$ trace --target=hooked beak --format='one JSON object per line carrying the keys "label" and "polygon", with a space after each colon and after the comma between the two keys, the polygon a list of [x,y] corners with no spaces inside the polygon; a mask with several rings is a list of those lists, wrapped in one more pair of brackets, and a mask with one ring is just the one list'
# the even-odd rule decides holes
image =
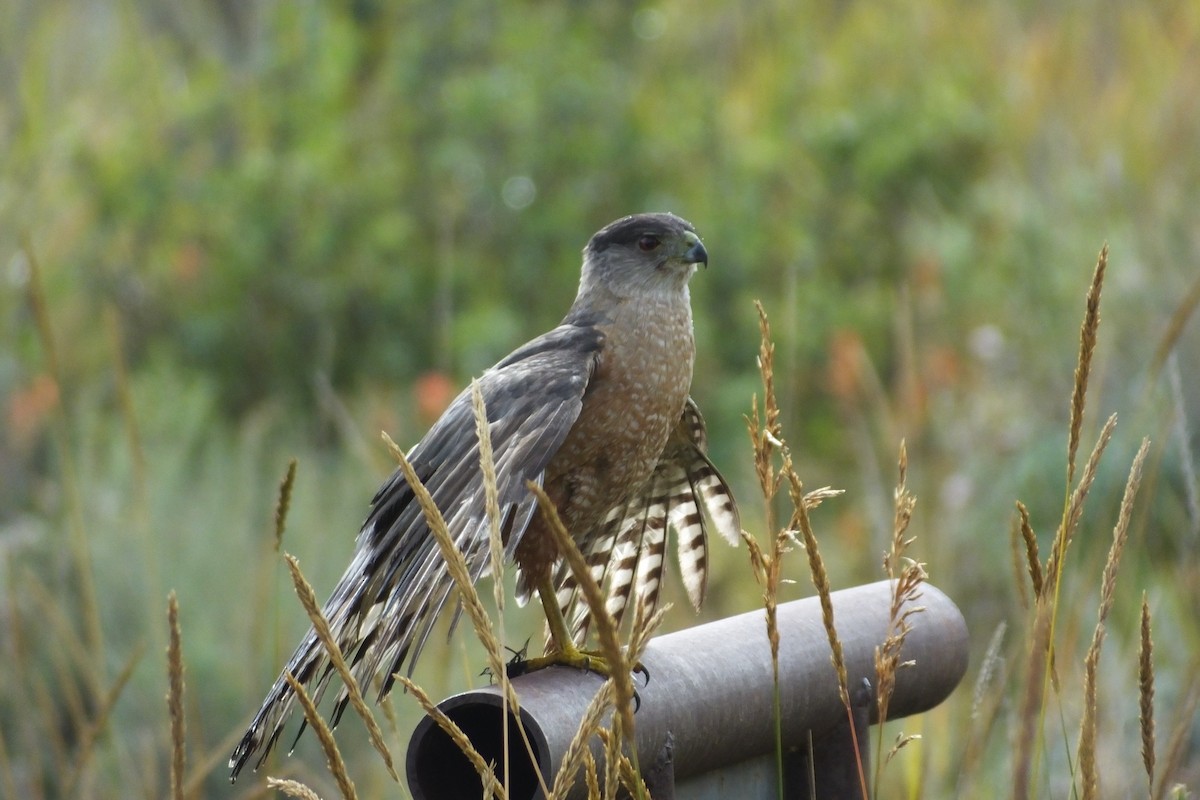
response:
{"label": "hooked beak", "polygon": [[689,246],[681,257],[684,262],[690,264],[702,263],[706,268],[708,264],[708,254],[703,244],[698,236],[694,233],[690,231],[685,231],[684,236],[685,241]]}

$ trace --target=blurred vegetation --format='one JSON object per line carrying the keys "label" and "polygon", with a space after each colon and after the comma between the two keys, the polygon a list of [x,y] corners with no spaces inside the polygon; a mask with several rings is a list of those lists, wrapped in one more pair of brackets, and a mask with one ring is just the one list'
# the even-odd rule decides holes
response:
{"label": "blurred vegetation", "polygon": [[[1110,411],[1122,418],[1076,549],[1078,618],[1060,620],[1062,653],[1081,652],[1095,619],[1097,585],[1128,463],[1143,434],[1155,442],[1105,650],[1110,702],[1100,749],[1113,754],[1104,785],[1117,796],[1135,788],[1137,606],[1144,588],[1155,613],[1163,727],[1195,686],[1200,637],[1196,452],[1200,335],[1191,320],[1200,250],[1200,5],[1185,1],[1142,4],[666,2],[655,4],[321,3],[16,0],[0,5],[0,327],[0,591],[0,659],[27,667],[0,687],[0,796],[56,796],[70,781],[80,796],[160,795],[167,765],[164,664],[166,591],[178,590],[189,691],[190,780],[217,790],[227,749],[304,625],[270,541],[274,489],[291,456],[301,460],[285,548],[299,555],[318,592],[333,586],[373,489],[390,468],[377,431],[415,442],[454,390],[520,343],[558,322],[574,294],[580,249],[598,226],[633,210],[673,210],[697,224],[713,261],[692,283],[699,350],[694,393],[708,417],[715,459],[745,497],[755,496],[742,416],[756,387],[757,297],[774,321],[783,420],[806,483],[850,490],[815,516],[836,584],[874,579],[890,528],[892,467],[899,439],[907,438],[919,553],[934,580],[963,606],[979,654],[998,623],[1025,618],[1009,554],[1014,499],[1023,499],[1047,544],[1061,509],[1065,430],[1083,293],[1102,242],[1112,251],[1085,447]],[[926,755],[898,760],[896,796],[948,796],[972,702],[966,689],[923,721]],[[706,617],[723,616],[758,602],[741,552],[718,553]],[[482,660],[461,635],[418,674],[432,694],[466,686]],[[1000,734],[976,772],[1001,787],[1009,754]],[[125,663],[135,671],[103,725],[96,714]],[[1197,786],[1200,758],[1191,730],[1178,778]],[[283,768],[318,773],[322,759],[303,748]],[[1067,770],[1046,779],[1045,796],[1067,796]],[[1068,682],[1060,701],[1067,717],[1079,714]]]}

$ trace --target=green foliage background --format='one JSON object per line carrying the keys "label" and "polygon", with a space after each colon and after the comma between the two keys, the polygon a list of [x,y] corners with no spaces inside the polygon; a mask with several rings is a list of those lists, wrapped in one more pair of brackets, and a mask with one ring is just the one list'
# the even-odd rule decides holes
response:
{"label": "green foliage background", "polygon": [[[1169,640],[1160,643],[1160,699],[1168,710],[1195,682],[1199,605],[1194,459],[1200,341],[1194,324],[1170,328],[1200,265],[1200,7],[1194,3],[824,2],[510,3],[81,2],[16,0],[0,7],[0,320],[6,344],[0,352],[0,570],[4,658],[55,669],[0,688],[6,773],[22,794],[56,793],[55,758],[38,754],[45,720],[86,718],[83,685],[107,686],[140,641],[150,645],[85,771],[84,787],[106,797],[160,791],[166,740],[161,706],[165,592],[177,588],[182,606],[197,774],[221,772],[202,758],[226,746],[290,648],[304,618],[269,547],[275,484],[294,454],[301,473],[284,547],[298,554],[320,594],[337,578],[372,490],[389,469],[376,432],[414,442],[430,422],[421,391],[443,377],[457,388],[520,343],[556,323],[573,297],[581,245],[602,223],[635,210],[673,210],[698,225],[712,262],[692,283],[699,350],[694,393],[708,416],[715,458],[745,498],[747,529],[759,521],[742,419],[757,385],[755,297],[763,300],[775,326],[784,425],[807,482],[850,490],[817,514],[839,583],[873,579],[890,524],[892,466],[900,437],[907,438],[918,505],[916,550],[965,612],[979,653],[998,622],[1023,617],[1008,552],[1013,500],[1024,499],[1047,542],[1061,509],[1065,424],[1082,297],[1100,244],[1112,247],[1098,371],[1084,443],[1110,411],[1123,416],[1079,558],[1079,619],[1065,627],[1068,643],[1091,634],[1097,582],[1128,460],[1143,434],[1154,438],[1155,453],[1111,634],[1115,698],[1131,686],[1138,593],[1146,588]],[[953,742],[969,713],[970,697],[931,715],[930,753],[896,769],[922,775],[919,792],[943,797],[956,782]],[[757,602],[741,552],[717,558],[706,617],[741,611]],[[431,693],[463,687],[479,659],[457,642],[427,674]],[[1136,750],[1126,707],[1112,712],[1113,787],[1132,783]],[[103,642],[86,640],[78,604],[89,604],[71,519],[87,541]],[[56,368],[35,325],[30,254],[35,255],[56,345]],[[980,775],[1006,775],[1004,736],[997,736]],[[77,639],[87,657],[65,662],[44,651]],[[30,636],[58,608],[54,636]],[[81,735],[65,722],[64,759]],[[35,696],[39,723],[22,709]]]}

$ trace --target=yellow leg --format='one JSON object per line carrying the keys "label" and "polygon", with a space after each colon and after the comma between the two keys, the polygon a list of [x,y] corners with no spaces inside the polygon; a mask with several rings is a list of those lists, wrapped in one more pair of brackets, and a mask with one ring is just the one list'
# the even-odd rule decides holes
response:
{"label": "yellow leg", "polygon": [[553,665],[564,665],[598,673],[607,676],[611,674],[609,665],[602,655],[581,650],[574,643],[565,620],[559,607],[552,582],[548,576],[538,582],[537,592],[549,625],[552,640],[552,651],[540,657],[532,658],[522,663],[522,671],[531,671]]}
{"label": "yellow leg", "polygon": [[570,649],[575,647],[565,619],[559,606],[552,582],[546,577],[540,581],[537,590],[549,627],[554,648],[560,652],[566,652]]}

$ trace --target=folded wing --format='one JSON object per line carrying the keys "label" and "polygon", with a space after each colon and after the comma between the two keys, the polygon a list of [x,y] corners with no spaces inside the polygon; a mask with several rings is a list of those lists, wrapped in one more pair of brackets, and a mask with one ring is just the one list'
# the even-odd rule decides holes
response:
{"label": "folded wing", "polygon": [[[353,560],[322,609],[359,686],[366,687],[375,676],[382,675],[380,697],[391,689],[394,674],[407,664],[410,674],[440,612],[452,594],[453,582],[410,486],[398,470],[379,490],[357,539]],[[521,347],[478,379],[484,400],[497,475],[497,490],[506,539],[506,555],[510,557],[537,506],[525,482],[539,481],[579,414],[585,391],[604,344],[603,334],[592,326],[565,324]],[[488,527],[475,418],[469,389],[461,393],[407,457],[443,515],[452,538],[463,553],[472,578],[477,580],[488,567]],[[296,698],[281,673],[230,760],[233,778],[254,757],[260,765],[281,733]],[[311,628],[283,670],[293,675],[318,702],[334,674],[327,652]],[[342,687],[331,720],[335,726],[348,699]]]}

